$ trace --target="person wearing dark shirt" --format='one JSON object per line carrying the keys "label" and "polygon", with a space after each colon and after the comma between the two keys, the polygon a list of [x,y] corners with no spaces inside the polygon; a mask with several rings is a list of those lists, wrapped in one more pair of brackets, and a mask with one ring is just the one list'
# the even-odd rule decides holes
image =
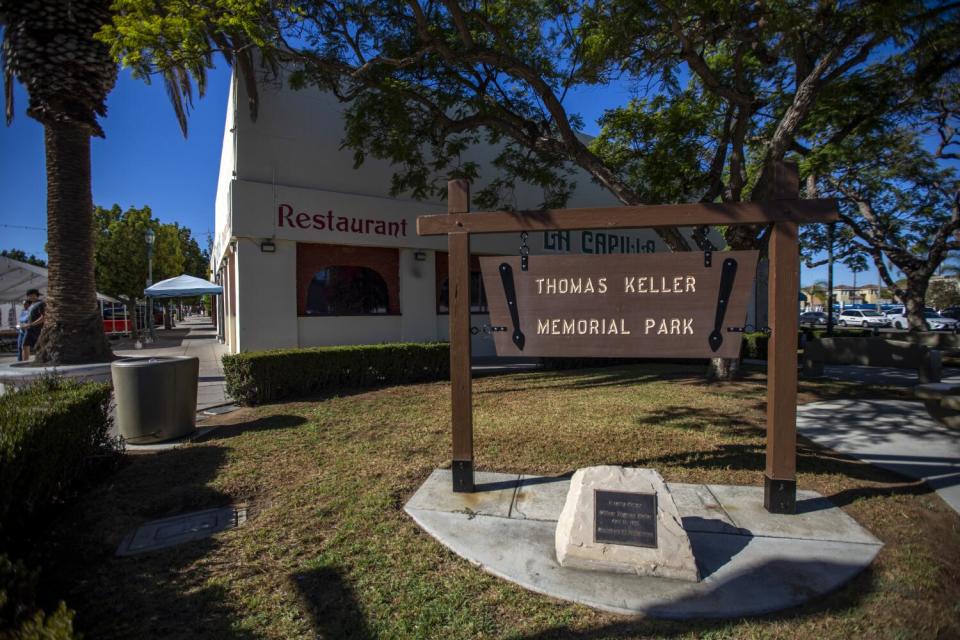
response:
{"label": "person wearing dark shirt", "polygon": [[40,295],[38,289],[31,289],[26,293],[27,300],[31,303],[28,312],[27,322],[20,326],[27,330],[23,344],[22,360],[26,361],[30,359],[32,349],[36,344],[41,332],[44,320],[45,306],[45,302],[40,299]]}
{"label": "person wearing dark shirt", "polygon": [[29,319],[29,309],[32,303],[28,300],[24,300],[22,308],[18,316],[18,320],[17,327],[18,331],[17,340],[17,361],[23,361],[23,348],[26,336],[27,330],[25,326]]}

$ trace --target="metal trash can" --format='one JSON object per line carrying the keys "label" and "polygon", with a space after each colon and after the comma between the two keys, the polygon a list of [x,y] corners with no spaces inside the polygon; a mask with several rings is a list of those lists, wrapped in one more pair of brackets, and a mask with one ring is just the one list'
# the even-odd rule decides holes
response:
{"label": "metal trash can", "polygon": [[119,433],[129,444],[150,444],[179,438],[194,432],[199,368],[199,358],[182,356],[163,356],[144,358],[127,358],[111,363],[111,371],[116,401],[116,422]]}

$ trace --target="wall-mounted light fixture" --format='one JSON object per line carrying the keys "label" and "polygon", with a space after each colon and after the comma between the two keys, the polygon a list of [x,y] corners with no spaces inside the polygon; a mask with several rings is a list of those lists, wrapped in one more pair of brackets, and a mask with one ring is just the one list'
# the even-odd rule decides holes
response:
{"label": "wall-mounted light fixture", "polygon": [[276,251],[276,246],[273,241],[268,239],[261,242],[260,247],[261,252],[268,253],[272,253]]}
{"label": "wall-mounted light fixture", "polygon": [[426,253],[423,251],[417,251],[414,253],[414,257],[416,261],[425,261],[426,259]]}

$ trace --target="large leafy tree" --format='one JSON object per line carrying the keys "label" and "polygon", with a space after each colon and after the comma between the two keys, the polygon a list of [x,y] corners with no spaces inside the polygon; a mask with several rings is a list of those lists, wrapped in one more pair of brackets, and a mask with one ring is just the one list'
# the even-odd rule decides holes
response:
{"label": "large leafy tree", "polygon": [[[926,82],[957,63],[958,54],[948,34],[958,12],[955,3],[932,8],[922,1],[891,3],[747,3],[614,0],[602,3],[502,1],[489,2],[354,0],[279,2],[210,0],[158,4],[149,0],[121,0],[113,26],[103,33],[118,57],[144,74],[199,68],[206,54],[239,32],[266,51],[270,59],[286,59],[295,65],[294,85],[318,84],[348,103],[344,141],[360,164],[368,155],[392,160],[397,168],[392,190],[419,196],[441,193],[449,177],[474,177],[478,167],[461,159],[465,146],[485,139],[500,146],[498,179],[475,197],[485,208],[508,204],[511,184],[520,179],[544,186],[544,206],[561,205],[574,187],[568,168],[577,164],[625,204],[661,202],[765,199],[771,196],[773,168],[793,147],[828,126],[836,133],[830,144],[841,142],[846,131],[896,105],[900,82]],[[583,121],[564,104],[570,90],[584,90],[614,80],[638,86],[638,98],[607,113],[600,138],[591,143],[577,132]],[[727,239],[732,246],[755,246],[764,240],[763,228],[728,228]],[[674,229],[659,231],[673,249],[691,248]],[[827,95],[836,108],[815,110]]]}
{"label": "large leafy tree", "polygon": [[7,123],[14,117],[13,86],[14,77],[24,85],[30,98],[26,114],[43,124],[46,155],[49,280],[46,319],[36,352],[38,361],[64,363],[96,362],[111,359],[111,352],[104,334],[96,300],[93,253],[93,212],[90,165],[90,137],[104,135],[97,119],[106,113],[105,100],[116,80],[117,66],[107,47],[93,37],[110,19],[109,0],[0,0],[0,26],[3,30],[3,69]]}
{"label": "large leafy tree", "polygon": [[148,275],[148,262],[145,241],[145,234],[148,228],[154,231],[153,268],[154,281],[158,281],[182,274],[185,266],[195,267],[192,251],[196,244],[190,236],[189,230],[173,224],[164,224],[155,219],[149,207],[138,208],[132,207],[124,211],[117,204],[109,209],[96,207],[94,212],[97,230],[95,244],[96,278],[101,292],[119,299],[126,306],[129,318],[134,318],[136,301],[142,298]]}
{"label": "large leafy tree", "polygon": [[42,267],[46,267],[47,263],[41,258],[36,257],[34,254],[28,254],[24,251],[19,249],[12,249],[10,250],[4,250],[0,251],[0,257],[5,257],[32,265]]}
{"label": "large leafy tree", "polygon": [[[862,261],[868,256],[877,268],[882,281],[906,307],[911,330],[924,330],[923,311],[930,281],[952,251],[960,250],[960,179],[955,168],[960,149],[960,92],[957,73],[945,75],[942,84],[918,93],[908,90],[902,93],[902,106],[871,123],[858,127],[840,143],[825,147],[801,148],[811,180],[819,191],[840,198],[842,219],[847,231],[839,237],[839,249],[848,261]],[[817,251],[823,236],[819,229],[810,228],[805,241],[809,252]],[[903,274],[904,278],[895,280],[890,264]]]}

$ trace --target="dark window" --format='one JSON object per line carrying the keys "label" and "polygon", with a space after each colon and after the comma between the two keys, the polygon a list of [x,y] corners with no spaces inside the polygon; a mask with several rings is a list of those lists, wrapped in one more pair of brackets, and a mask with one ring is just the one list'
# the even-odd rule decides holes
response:
{"label": "dark window", "polygon": [[[485,290],[483,286],[482,276],[480,272],[471,272],[470,277],[470,309],[471,313],[489,313]],[[441,314],[445,314],[449,313],[449,278],[444,278],[441,283],[438,298],[437,312]]]}
{"label": "dark window", "polygon": [[342,266],[331,266],[316,272],[309,284],[307,294],[306,315],[352,315],[387,314],[389,301],[387,285],[383,278],[374,270],[364,267]]}

